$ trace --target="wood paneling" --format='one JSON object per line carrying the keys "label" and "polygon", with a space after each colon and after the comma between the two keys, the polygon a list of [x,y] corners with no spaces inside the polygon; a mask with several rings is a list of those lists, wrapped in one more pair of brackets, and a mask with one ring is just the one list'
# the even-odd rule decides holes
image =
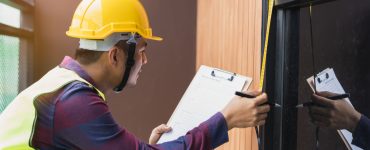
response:
{"label": "wood paneling", "polygon": [[[261,36],[262,2],[259,0],[198,0],[197,19],[197,33],[196,68],[198,69],[201,64],[224,69],[240,74],[249,76],[253,78],[253,82],[250,89],[258,89],[261,57]],[[234,129],[229,132],[229,142],[217,149],[221,150],[243,150],[258,149],[255,132],[253,128],[247,128],[245,129]]]}

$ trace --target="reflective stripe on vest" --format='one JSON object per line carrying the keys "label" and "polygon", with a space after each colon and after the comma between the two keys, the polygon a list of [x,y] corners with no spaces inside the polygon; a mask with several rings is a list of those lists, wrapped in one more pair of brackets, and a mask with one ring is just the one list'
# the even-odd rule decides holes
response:
{"label": "reflective stripe on vest", "polygon": [[32,149],[30,146],[32,141],[34,125],[37,117],[34,105],[33,104],[34,100],[39,96],[48,93],[52,93],[58,91],[66,85],[74,81],[80,81],[85,83],[96,90],[102,99],[105,100],[104,94],[94,87],[88,82],[80,77],[74,72],[72,71],[58,66],[51,70],[38,81],[26,89],[17,96],[6,108],[0,115],[0,150],[13,149],[11,150],[21,149],[23,150],[28,149]]}

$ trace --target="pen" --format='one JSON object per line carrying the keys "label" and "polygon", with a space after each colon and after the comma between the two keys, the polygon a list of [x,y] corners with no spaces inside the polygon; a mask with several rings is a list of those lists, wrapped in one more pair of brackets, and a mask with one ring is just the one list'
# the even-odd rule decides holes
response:
{"label": "pen", "polygon": [[338,95],[329,97],[326,98],[333,100],[337,100],[347,98],[351,97],[350,96],[350,94],[349,93],[346,93]]}
{"label": "pen", "polygon": [[[350,96],[350,95],[349,93],[346,93],[338,95],[329,97],[326,98],[333,100],[337,100],[347,98],[351,97]],[[307,106],[318,105],[313,102],[305,102],[307,103],[300,104],[296,106],[296,108],[309,107]]]}
{"label": "pen", "polygon": [[[242,92],[237,91],[236,90],[235,95],[242,97],[249,98],[256,98],[256,96],[253,96]],[[280,105],[275,103],[268,102],[266,103],[273,107],[282,107]]]}

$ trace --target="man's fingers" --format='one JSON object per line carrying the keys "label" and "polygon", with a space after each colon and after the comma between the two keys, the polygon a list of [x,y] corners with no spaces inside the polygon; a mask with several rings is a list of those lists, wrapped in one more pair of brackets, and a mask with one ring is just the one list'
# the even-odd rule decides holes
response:
{"label": "man's fingers", "polygon": [[315,122],[320,122],[325,124],[329,124],[330,121],[329,120],[327,117],[322,116],[315,114],[311,114],[311,119]]}
{"label": "man's fingers", "polygon": [[308,108],[310,109],[309,110],[311,114],[314,114],[322,116],[329,117],[331,116],[330,111],[330,109],[318,106],[312,106]]}
{"label": "man's fingers", "polygon": [[266,114],[268,113],[263,113],[265,114],[261,114],[257,116],[257,121],[261,121],[266,119],[268,115]]}
{"label": "man's fingers", "polygon": [[164,124],[159,125],[161,126],[156,127],[153,131],[154,132],[157,134],[162,134],[168,132],[172,130],[172,128]]}
{"label": "man's fingers", "polygon": [[264,120],[260,121],[257,123],[257,127],[258,126],[264,125],[266,121]]}
{"label": "man's fingers", "polygon": [[255,100],[257,106],[261,105],[267,102],[268,101],[266,93],[265,93],[261,94],[261,95],[256,97]]}
{"label": "man's fingers", "polygon": [[313,114],[310,113],[310,120],[314,125],[322,127],[326,127],[329,126],[329,122],[327,118],[324,117],[319,115]]}
{"label": "man's fingers", "polygon": [[267,104],[263,104],[265,105],[261,105],[257,107],[257,112],[258,114],[262,114],[266,113],[270,111],[270,106]]}
{"label": "man's fingers", "polygon": [[242,91],[245,93],[252,96],[256,96],[256,97],[262,94],[262,91],[260,90],[248,91],[244,90],[246,91]]}
{"label": "man's fingers", "polygon": [[320,91],[322,92],[317,92],[317,95],[324,97],[329,97],[338,95],[340,95],[336,93],[332,93],[327,91]]}
{"label": "man's fingers", "polygon": [[334,101],[318,95],[317,94],[313,94],[311,99],[312,99],[313,102],[317,104],[332,108],[334,105]]}

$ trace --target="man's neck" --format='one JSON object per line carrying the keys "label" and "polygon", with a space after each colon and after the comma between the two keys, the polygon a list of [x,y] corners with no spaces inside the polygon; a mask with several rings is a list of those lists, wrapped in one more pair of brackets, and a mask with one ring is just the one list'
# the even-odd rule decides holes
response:
{"label": "man's neck", "polygon": [[107,80],[107,75],[104,70],[104,66],[98,63],[92,63],[94,64],[84,65],[80,64],[80,65],[87,73],[93,80],[96,85],[95,85],[99,90],[105,94],[109,90],[109,86]]}

